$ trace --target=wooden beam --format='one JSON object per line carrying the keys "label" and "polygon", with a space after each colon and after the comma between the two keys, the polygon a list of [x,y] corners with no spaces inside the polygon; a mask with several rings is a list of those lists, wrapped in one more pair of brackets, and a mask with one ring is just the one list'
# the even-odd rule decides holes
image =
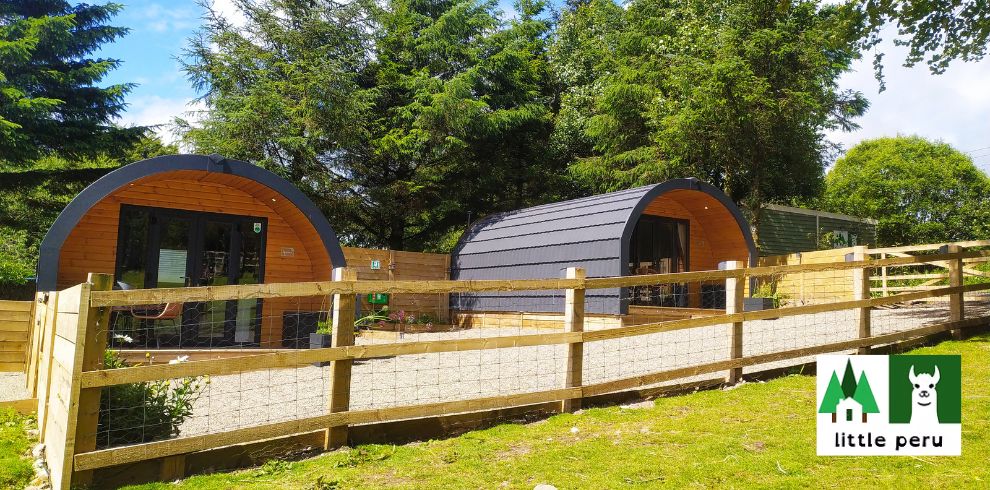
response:
{"label": "wooden beam", "polygon": [[[726,314],[744,313],[744,305],[745,277],[740,278],[730,277],[725,280],[725,297]],[[743,332],[744,322],[734,320],[731,324],[730,333],[730,358],[734,359],[743,358]],[[742,379],[743,371],[741,367],[729,370],[726,380],[728,384],[736,384]],[[724,270],[736,270],[744,268],[744,263],[737,261],[729,261],[724,263]]]}
{"label": "wooden beam", "polygon": [[751,356],[638,376],[573,388],[428,404],[335,413],[205,435],[195,436],[82,453],[75,456],[75,469],[80,470],[92,469],[181,454],[314,431],[328,426],[350,424],[366,424],[523,406],[610,393],[700,374],[809,356],[821,353],[849,350],[864,345],[887,344],[943,331],[952,328],[967,328],[986,325],[990,318],[983,317],[956,322],[942,323],[908,331],[762,355]]}
{"label": "wooden beam", "polygon": [[[565,290],[564,330],[568,333],[580,333],[584,331],[585,298],[585,290],[577,288]],[[565,388],[578,387],[582,385],[583,373],[583,363],[584,347],[583,342],[575,342],[568,345],[567,365],[565,373]],[[560,407],[563,412],[572,412],[580,409],[583,401],[579,398],[565,399]],[[566,271],[566,279],[584,280],[586,273],[584,268],[568,267]]]}
{"label": "wooden beam", "polygon": [[969,292],[990,290],[990,283],[984,283],[899,294],[886,297],[791,307],[650,323],[627,327],[581,332],[566,332],[452,340],[428,341],[316,349],[249,355],[236,358],[193,361],[171,365],[165,364],[86,372],[82,376],[83,387],[98,387],[181,377],[229,374],[275,368],[287,368],[313,363],[349,359],[368,359],[393,356],[431,353],[561,344],[598,341],[718,325],[736,322],[761,320],[885,305],[942,296],[955,292]]}
{"label": "wooden beam", "polygon": [[[853,296],[853,300],[867,300],[871,298],[870,289],[870,269],[864,268],[851,270],[851,276]],[[857,318],[859,338],[869,338],[871,335],[871,307],[861,307],[855,310]],[[851,256],[851,261],[863,261],[866,257],[866,246],[855,246]],[[858,354],[864,355],[869,353],[869,346],[861,346],[858,351]]]}
{"label": "wooden beam", "polygon": [[[81,372],[98,370],[103,367],[107,342],[110,307],[97,308],[88,306],[89,296],[84,294],[81,298],[80,311],[87,310],[83,326],[84,316],[80,313],[79,326],[82,331],[78,338],[80,343],[76,345],[77,352],[82,350],[80,365],[74,369],[73,385],[78,387],[78,404],[77,421],[74,432],[67,431],[67,435],[74,438],[73,452],[66,452],[66,458],[70,460],[75,452],[88,452],[96,449],[101,396],[102,389],[81,389]],[[87,281],[91,286],[90,291],[108,291],[112,288],[113,276],[108,274],[90,274]],[[92,483],[92,471],[72,472],[71,485],[87,485]]]}
{"label": "wooden beam", "polygon": [[[949,294],[949,303],[950,321],[959,321],[965,319],[965,311],[964,294],[963,292]],[[957,259],[952,259],[948,261],[949,278],[949,285],[953,287],[959,287],[963,285],[963,263],[961,258]],[[961,255],[963,249],[958,245],[953,244],[945,247],[944,252],[951,254],[956,254]],[[957,329],[952,331],[952,337],[957,340],[962,338],[962,331]]]}
{"label": "wooden beam", "polygon": [[188,453],[319,430],[329,426],[378,423],[401,420],[492,410],[560,401],[567,398],[580,398],[582,388],[568,388],[541,392],[516,394],[457,401],[377,409],[333,413],[223,432],[107,449],[80,454],[75,456],[75,469],[80,470],[93,469]]}
{"label": "wooden beam", "polygon": [[214,376],[269,369],[295,367],[313,363],[350,359],[369,359],[394,356],[463,351],[564,344],[581,341],[582,333],[554,333],[432,341],[426,341],[371,345],[334,347],[319,349],[306,349],[251,355],[233,358],[192,361],[176,364],[159,364],[86,372],[82,374],[83,387],[91,388],[166,379],[209,375]]}
{"label": "wooden beam", "polygon": [[973,241],[965,241],[946,243],[915,245],[888,247],[868,249],[867,253],[898,253],[918,251],[938,250],[947,245],[954,245],[962,247],[981,247],[990,246],[990,240],[977,240]]}
{"label": "wooden beam", "polygon": [[[355,294],[335,294],[333,308],[331,346],[335,348],[354,346],[355,300]],[[349,408],[351,385],[352,359],[339,359],[332,362],[331,370],[330,391],[328,399],[328,409],[330,413],[347,412]],[[341,447],[347,444],[347,424],[329,426],[324,449],[331,449]],[[357,279],[357,270],[350,268],[334,268],[333,273],[333,281],[353,281]]]}
{"label": "wooden beam", "polygon": [[760,277],[805,272],[841,270],[888,265],[904,265],[939,262],[951,259],[979,257],[990,257],[990,251],[975,251],[959,254],[942,254],[902,257],[856,262],[840,262],[758,267],[733,271],[708,271],[585,279],[479,280],[377,281],[337,281],[196,287],[190,288],[167,288],[93,292],[92,306],[146,305],[179,302],[190,302],[310,296],[324,296],[334,294],[365,294],[375,292],[398,293],[437,293],[537,290],[559,290],[576,288],[603,289],[653,284],[708,281],[719,281],[744,274],[751,277]]}

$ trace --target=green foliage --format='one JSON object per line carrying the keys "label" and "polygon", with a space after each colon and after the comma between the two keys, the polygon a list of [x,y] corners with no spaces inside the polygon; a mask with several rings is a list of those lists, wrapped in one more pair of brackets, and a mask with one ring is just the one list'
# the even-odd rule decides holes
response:
{"label": "green foliage", "polygon": [[147,131],[144,127],[120,128],[110,124],[125,108],[124,96],[133,88],[132,83],[99,87],[99,81],[120,64],[119,60],[90,57],[103,46],[125,35],[128,29],[106,25],[122,8],[121,4],[110,3],[103,5],[73,4],[59,0],[8,0],[0,3],[0,158],[12,162],[22,162],[54,151],[71,157],[90,156],[113,149],[123,149]]}
{"label": "green foliage", "polygon": [[[169,439],[178,435],[180,426],[192,413],[193,404],[209,382],[208,378],[196,377],[127,384],[104,388],[102,392],[98,425],[97,446],[101,448]],[[128,367],[116,351],[106,350],[104,354],[104,369],[114,369]]]}
{"label": "green foliage", "polygon": [[6,227],[0,227],[0,284],[22,285],[29,283],[28,278],[33,277],[34,273],[33,263],[37,254],[37,245],[30,242],[26,231],[13,229]]}
{"label": "green foliage", "polygon": [[768,298],[772,300],[773,308],[778,308],[782,306],[788,297],[787,295],[779,292],[773,282],[762,282],[753,293],[751,297],[758,298]]}
{"label": "green foliage", "polygon": [[236,3],[247,21],[242,28],[214,17],[187,49],[185,69],[196,86],[204,91],[209,114],[201,125],[184,124],[186,140],[200,152],[214,152],[259,163],[301,186],[321,206],[347,243],[413,250],[445,245],[453,229],[462,229],[470,217],[547,201],[558,193],[562,164],[546,151],[551,125],[552,92],[544,44],[550,25],[537,17],[543,9],[542,2],[521,1],[519,16],[509,23],[501,20],[496,3],[492,0],[352,2],[341,4],[325,1],[303,4],[287,0],[256,2],[251,0]]}
{"label": "green foliage", "polygon": [[27,486],[34,474],[30,457],[30,449],[33,441],[27,435],[26,430],[34,425],[34,420],[30,417],[21,415],[9,408],[0,407],[0,488],[23,488]]}
{"label": "green foliage", "polygon": [[561,68],[557,70],[565,85],[556,133],[559,141],[574,142],[580,157],[570,170],[585,187],[605,191],[652,183],[675,177],[696,176],[724,189],[734,200],[746,202],[758,222],[763,202],[817,195],[821,190],[827,129],[855,127],[851,119],[863,113],[867,104],[860,94],[838,91],[837,80],[859,53],[841,34],[844,19],[835,8],[819,6],[818,2],[700,1],[638,0],[623,9],[606,0],[593,0],[563,14],[554,51]]}
{"label": "green foliage", "polygon": [[111,158],[105,154],[74,159],[51,155],[20,163],[0,161],[0,298],[23,299],[16,291],[32,289],[16,287],[27,284],[27,278],[34,277],[40,244],[51,225],[64,208],[79,192],[99,178],[124,164],[143,159],[166,154],[175,154],[178,150],[175,145],[166,145],[153,135],[149,134],[123,150],[121,158]]}
{"label": "green foliage", "polygon": [[367,315],[357,319],[354,324],[356,328],[368,327],[375,323],[382,321],[388,321],[388,307],[386,306],[377,311],[373,311]]}
{"label": "green foliage", "polygon": [[[853,32],[854,36],[860,39],[862,50],[874,49],[883,39],[884,31],[891,32],[890,26],[897,25],[897,34],[893,36],[895,45],[909,46],[909,52],[904,62],[904,66],[912,66],[924,60],[933,74],[942,74],[953,60],[978,61],[985,57],[990,40],[990,3],[978,0],[915,0],[901,1],[879,0],[849,1],[845,7],[854,26],[859,26]],[[883,53],[878,53],[874,60],[874,66],[882,87],[882,63]]]}
{"label": "green foliage", "polygon": [[867,140],[855,146],[839,159],[826,177],[826,188],[820,207],[830,211],[877,219],[877,241],[879,246],[890,246],[979,239],[990,237],[990,178],[976,167],[968,157],[946,144],[914,136]]}

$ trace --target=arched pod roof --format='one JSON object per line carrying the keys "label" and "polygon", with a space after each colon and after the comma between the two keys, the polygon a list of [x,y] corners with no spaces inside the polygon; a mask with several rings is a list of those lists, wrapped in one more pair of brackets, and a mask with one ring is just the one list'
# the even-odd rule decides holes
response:
{"label": "arched pod roof", "polygon": [[[748,223],[736,205],[718,188],[693,178],[677,179],[633,189],[533,207],[494,215],[474,223],[461,239],[452,256],[452,279],[525,279],[561,277],[566,267],[584,267],[589,277],[598,277],[627,275],[629,243],[639,219],[651,204],[663,197],[679,202],[679,210],[697,215],[704,229],[706,220],[712,220],[705,233],[730,238],[713,240],[716,251],[720,241],[733,241],[736,247],[746,251],[750,261],[756,260],[757,252]],[[452,307],[459,310],[561,312],[563,307],[562,291],[533,291],[485,294],[454,294],[451,299]],[[622,314],[627,311],[620,290],[587,291],[586,311],[590,313]],[[722,219],[714,220],[714,213],[720,213]]]}
{"label": "arched pod roof", "polygon": [[336,234],[323,214],[310,199],[288,181],[265,169],[242,161],[226,159],[217,155],[170,155],[152,158],[127,165],[105,175],[86,188],[66,206],[49,230],[41,244],[37,278],[38,289],[43,291],[56,289],[58,277],[61,250],[70,234],[87,212],[103,199],[121,188],[147,177],[174,172],[197,171],[212,174],[226,174],[255,182],[283,196],[305,217],[319,237],[332,264],[336,267],[343,267],[346,262]]}

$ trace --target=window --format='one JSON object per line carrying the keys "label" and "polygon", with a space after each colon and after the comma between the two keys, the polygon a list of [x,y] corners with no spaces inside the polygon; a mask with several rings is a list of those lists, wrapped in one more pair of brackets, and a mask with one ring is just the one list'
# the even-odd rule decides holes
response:
{"label": "window", "polygon": [[[652,216],[642,216],[633,232],[629,246],[629,275],[657,274],[683,272],[689,270],[689,220]],[[631,304],[649,306],[687,306],[687,289],[685,284],[664,284],[631,288]]]}

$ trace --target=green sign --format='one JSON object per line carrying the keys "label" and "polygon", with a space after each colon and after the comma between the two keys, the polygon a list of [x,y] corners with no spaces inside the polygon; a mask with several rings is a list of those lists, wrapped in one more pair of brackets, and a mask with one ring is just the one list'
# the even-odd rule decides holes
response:
{"label": "green sign", "polygon": [[388,294],[384,293],[371,293],[367,295],[367,299],[368,303],[373,304],[388,304],[389,300]]}
{"label": "green sign", "polygon": [[253,225],[253,231],[256,233],[260,233],[262,230],[262,223],[258,222],[255,222]]}
{"label": "green sign", "polygon": [[381,264],[380,260],[373,260],[372,259],[370,268],[373,270],[380,270],[381,268]]}

